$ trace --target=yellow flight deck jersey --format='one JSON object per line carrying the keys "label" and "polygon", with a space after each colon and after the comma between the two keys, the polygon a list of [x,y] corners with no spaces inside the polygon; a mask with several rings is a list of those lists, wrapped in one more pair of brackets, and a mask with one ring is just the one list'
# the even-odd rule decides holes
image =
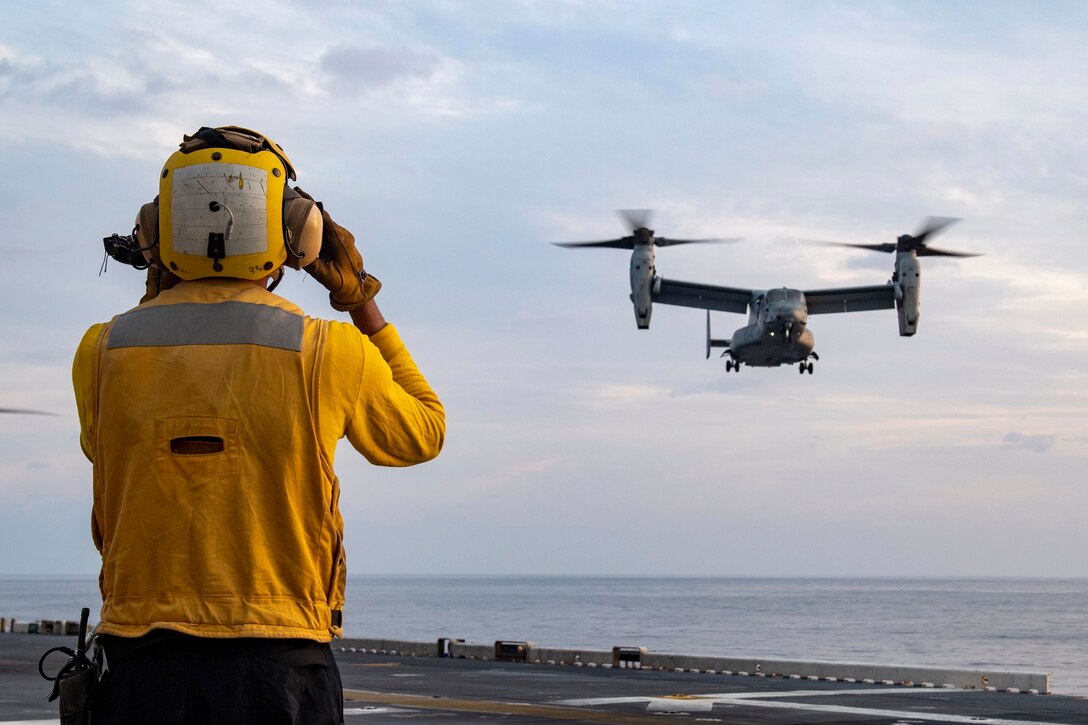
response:
{"label": "yellow flight deck jersey", "polygon": [[427,461],[440,453],[445,433],[444,410],[391,324],[368,338],[350,324],[307,318],[295,305],[247,281],[216,279],[184,282],[105,324],[95,325],[86,333],[76,353],[73,376],[84,452],[93,463],[92,537],[102,556],[100,584],[103,600],[99,632],[134,637],[160,627],[203,637],[291,637],[325,641],[341,635],[346,570],[338,482],[332,467],[337,442],[344,436],[368,461],[381,466],[405,466]]}

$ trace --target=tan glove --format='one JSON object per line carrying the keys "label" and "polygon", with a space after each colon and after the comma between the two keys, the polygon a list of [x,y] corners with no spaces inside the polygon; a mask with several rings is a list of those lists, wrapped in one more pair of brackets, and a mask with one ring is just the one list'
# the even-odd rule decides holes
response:
{"label": "tan glove", "polygon": [[169,289],[179,282],[180,278],[168,271],[162,270],[150,265],[147,269],[146,289],[145,293],[138,303],[142,304],[157,297],[160,292]]}
{"label": "tan glove", "polygon": [[[317,258],[303,269],[330,291],[330,303],[333,308],[340,311],[350,311],[363,306],[377,294],[381,287],[381,281],[365,272],[361,255],[357,249],[353,235],[346,229],[335,222],[322,207],[323,228],[321,249]],[[312,199],[308,194],[296,189],[302,195]]]}

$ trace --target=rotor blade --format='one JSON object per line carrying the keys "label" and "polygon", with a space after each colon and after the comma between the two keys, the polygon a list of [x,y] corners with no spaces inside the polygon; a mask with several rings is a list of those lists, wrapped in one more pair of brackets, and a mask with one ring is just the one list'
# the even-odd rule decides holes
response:
{"label": "rotor blade", "polygon": [[57,414],[49,412],[36,410],[25,409],[0,408],[0,414],[16,414],[39,415],[55,416]]}
{"label": "rotor blade", "polygon": [[896,251],[896,244],[892,243],[872,244],[862,244],[809,240],[800,240],[802,244],[810,246],[832,246],[852,248],[858,248],[889,253]]}
{"label": "rotor blade", "polygon": [[798,240],[802,245],[833,246],[864,249],[889,253],[897,252],[901,244],[906,244],[904,248],[912,250],[919,256],[939,256],[966,257],[983,256],[978,253],[959,252],[948,250],[941,250],[928,247],[925,243],[927,237],[940,233],[948,227],[962,220],[949,217],[929,217],[924,220],[920,231],[914,236],[907,235],[899,238],[898,243],[860,244],[811,240]]}
{"label": "rotor blade", "polygon": [[609,248],[634,249],[634,244],[632,236],[620,239],[600,241],[574,242],[553,242],[552,244],[562,247],[571,248],[604,247]]}
{"label": "rotor blade", "polygon": [[781,242],[795,242],[801,245],[808,246],[841,246],[848,243],[843,243],[830,240],[822,240],[806,238],[786,237],[781,237],[774,240]]}
{"label": "rotor blade", "polygon": [[919,256],[936,256],[959,257],[972,257],[983,256],[983,253],[971,253],[937,249],[928,246],[924,246],[915,252]]}
{"label": "rotor blade", "polygon": [[692,244],[713,243],[730,244],[740,242],[744,238],[715,238],[693,239],[676,239],[672,238],[656,237],[654,241],[655,245],[660,247],[684,244]]}
{"label": "rotor blade", "polygon": [[617,213],[628,227],[633,232],[641,228],[649,228],[654,214],[653,210],[647,209],[628,209],[624,210],[617,210]]}
{"label": "rotor blade", "polygon": [[940,233],[948,227],[962,220],[961,219],[949,217],[928,217],[923,221],[923,225],[917,234],[914,235],[914,239],[920,244],[924,244],[925,240],[928,236]]}
{"label": "rotor blade", "polygon": [[[896,244],[889,243],[877,244],[856,244],[832,242],[802,242],[808,244],[815,244],[823,246],[836,246],[852,248],[859,248],[889,253],[895,252],[897,248]],[[961,257],[969,257],[984,256],[980,253],[959,252],[957,251],[936,249],[923,245],[915,246],[915,251],[918,256],[938,256]]]}

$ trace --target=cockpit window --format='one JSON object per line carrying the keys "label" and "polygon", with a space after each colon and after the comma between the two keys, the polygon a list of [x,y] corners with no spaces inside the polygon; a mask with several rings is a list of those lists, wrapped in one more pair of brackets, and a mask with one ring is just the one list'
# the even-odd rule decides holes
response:
{"label": "cockpit window", "polygon": [[783,302],[787,301],[794,302],[800,302],[802,298],[800,291],[792,289],[780,288],[771,290],[766,293],[766,298],[768,302]]}

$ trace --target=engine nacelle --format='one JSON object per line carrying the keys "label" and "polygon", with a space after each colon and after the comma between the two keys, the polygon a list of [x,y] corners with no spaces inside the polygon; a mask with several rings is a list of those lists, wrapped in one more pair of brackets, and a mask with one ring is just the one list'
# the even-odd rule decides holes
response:
{"label": "engine nacelle", "polygon": [[896,287],[896,304],[898,313],[900,336],[913,336],[917,331],[919,321],[920,293],[920,265],[916,255],[913,251],[897,252],[893,282]]}
{"label": "engine nacelle", "polygon": [[652,245],[636,245],[632,254],[630,269],[631,296],[637,325],[639,329],[648,329],[652,311],[652,290],[654,275],[654,254]]}

